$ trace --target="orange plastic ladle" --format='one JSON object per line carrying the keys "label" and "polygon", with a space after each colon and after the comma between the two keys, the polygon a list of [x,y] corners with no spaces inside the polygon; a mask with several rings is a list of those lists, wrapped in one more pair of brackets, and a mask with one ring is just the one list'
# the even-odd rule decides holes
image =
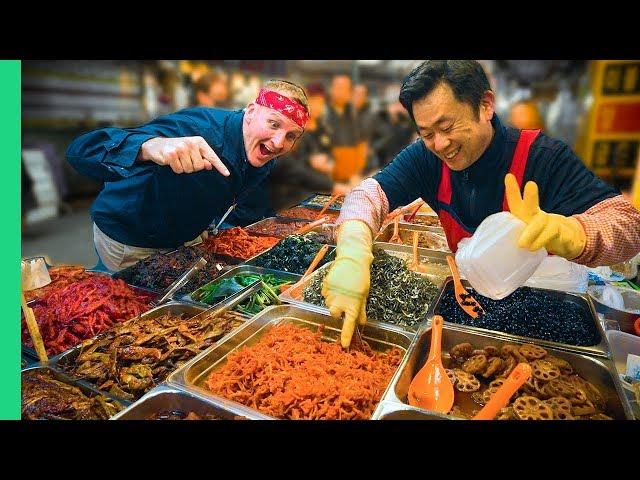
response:
{"label": "orange plastic ladle", "polygon": [[527,363],[520,363],[512,370],[510,374],[496,392],[480,411],[473,417],[473,420],[493,420],[500,410],[507,405],[513,395],[529,378],[531,374],[531,366]]}
{"label": "orange plastic ladle", "polygon": [[441,354],[441,344],[443,324],[443,316],[435,315],[432,320],[431,325],[431,340],[429,356],[426,363],[413,379],[410,385],[408,393],[408,400],[410,405],[441,413],[446,413],[450,411],[454,403],[454,394],[453,385],[442,363]]}

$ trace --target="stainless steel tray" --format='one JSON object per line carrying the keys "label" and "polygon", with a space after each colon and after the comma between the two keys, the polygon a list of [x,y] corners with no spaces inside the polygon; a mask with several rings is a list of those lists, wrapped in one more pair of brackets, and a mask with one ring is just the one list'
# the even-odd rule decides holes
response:
{"label": "stainless steel tray", "polygon": [[[288,281],[297,282],[301,277],[301,275],[258,267],[254,265],[245,264],[233,268],[227,271],[227,272],[200,288],[207,286],[215,282],[229,278],[242,273],[253,273],[262,275],[271,274]],[[192,296],[197,290],[186,295],[181,300],[199,305],[208,307],[208,304],[195,300]]]}
{"label": "stainless steel tray", "polygon": [[[446,239],[443,228],[437,227],[433,227],[404,223],[399,223],[399,232],[408,231],[429,232],[445,238],[444,239],[446,244]],[[394,228],[393,222],[382,229],[374,239],[375,242],[381,242],[388,244],[393,234]],[[448,247],[442,250],[427,249],[433,251],[442,251],[451,254],[451,253]],[[412,243],[405,243],[404,245],[411,247]],[[426,250],[424,247],[419,247]]]}
{"label": "stainless steel tray", "polygon": [[107,393],[100,391],[89,385],[81,383],[64,373],[53,367],[47,366],[32,366],[22,370],[21,374],[31,371],[39,370],[52,372],[54,378],[59,381],[78,388],[86,395],[90,397],[101,395],[107,398],[107,399],[115,401],[121,404],[124,408],[120,413],[130,406],[132,402],[117,398]]}
{"label": "stainless steel tray", "polygon": [[234,409],[216,402],[211,399],[204,398],[194,393],[170,386],[162,384],[145,394],[142,398],[114,416],[109,420],[149,420],[151,416],[163,411],[180,411],[186,413],[193,412],[201,416],[214,415],[224,420],[249,419],[246,412]]}
{"label": "stainless steel tray", "polygon": [[303,221],[282,217],[274,217],[268,217],[247,226],[243,228],[248,231],[251,235],[264,236],[271,236],[280,238],[284,238],[291,234],[283,235],[273,235],[266,233],[258,232],[248,230],[251,228],[259,228],[265,223],[274,221],[285,224],[288,223],[300,223],[304,222],[308,224],[312,222],[308,220]]}
{"label": "stainless steel tray", "polygon": [[[317,196],[321,196],[326,197],[328,201],[331,197],[331,194],[321,193],[316,193],[311,195],[307,198],[295,206],[300,206],[320,210],[324,207],[318,205],[309,203]],[[341,211],[341,206],[335,204],[334,202],[327,210]],[[342,201],[344,202],[344,198]]]}
{"label": "stainless steel tray", "polygon": [[[619,381],[613,362],[607,359],[557,349],[550,347],[545,347],[552,355],[565,360],[569,362],[577,373],[597,387],[606,399],[609,412],[616,419],[633,419],[633,413]],[[402,409],[409,407],[407,403],[407,395],[410,383],[415,375],[426,361],[429,352],[431,336],[430,327],[417,336],[392,380],[391,387],[387,389],[382,401],[397,405]],[[499,348],[506,343],[521,345],[528,342],[516,339],[500,338],[488,333],[465,330],[456,325],[446,324],[443,326],[442,345],[443,359],[447,356],[449,350],[455,345],[460,343],[469,342],[476,348],[480,349],[488,345],[494,345]],[[433,412],[415,408],[424,412],[433,413]],[[376,412],[377,416],[381,416],[381,412]],[[392,408],[387,406],[387,411]]]}
{"label": "stainless steel tray", "polygon": [[[320,326],[324,324],[324,338],[339,339],[342,321],[333,317],[297,307],[292,305],[282,305],[267,308],[257,315],[249,322],[239,329],[224,342],[200,354],[168,377],[167,383],[180,386],[186,390],[214,400],[246,409],[243,405],[217,396],[207,390],[204,384],[209,374],[224,365],[227,355],[243,347],[255,344],[273,326],[287,322],[315,330]],[[402,349],[406,354],[410,345],[414,340],[414,335],[409,333],[368,322],[365,326],[363,333],[363,337],[373,349],[379,351],[394,347]],[[251,409],[254,414],[265,415],[255,410]]]}
{"label": "stainless steel tray", "polygon": [[382,401],[374,413],[372,419],[377,420],[459,420],[458,418],[435,412],[427,411],[407,405],[394,402],[390,402]]}
{"label": "stainless steel tray", "polygon": [[[327,315],[331,314],[327,308],[306,302],[302,300],[302,294],[304,290],[315,278],[332,265],[331,261],[318,269],[297,285],[280,294],[279,298],[284,302]],[[412,247],[406,246],[376,242],[373,245],[373,251],[382,250],[391,255],[403,258],[412,258]],[[418,254],[422,262],[428,261],[435,264],[446,265],[446,253],[437,251],[419,248]],[[390,328],[396,328],[411,331],[416,331],[378,321],[369,318],[367,322],[372,322],[377,325],[383,325]],[[431,313],[435,304],[435,300],[428,309],[427,316]],[[431,276],[426,276],[438,286],[439,281]],[[440,294],[435,298],[440,298]]]}
{"label": "stainless steel tray", "polygon": [[[72,373],[68,372],[69,367],[80,354],[82,349],[87,347],[100,340],[109,332],[107,331],[77,346],[50,359],[50,363],[55,368],[74,378],[78,383],[86,385],[97,390],[97,386],[90,381],[74,377]],[[199,305],[172,301],[148,311],[138,317],[131,319],[123,323],[132,323],[142,319],[156,318],[166,314],[176,315],[186,314],[192,316],[197,314],[209,308]],[[244,300],[255,291],[246,289],[210,308],[216,308],[227,306],[231,308]],[[125,402],[126,400],[110,394],[104,393]],[[224,340],[226,336],[218,340],[218,343]],[[233,332],[232,330],[227,336]]]}
{"label": "stainless steel tray", "polygon": [[[488,332],[497,337],[509,340],[533,343],[543,346],[548,347],[604,357],[608,357],[610,351],[607,339],[602,326],[598,319],[595,309],[591,300],[587,295],[574,293],[563,292],[555,290],[528,287],[534,290],[541,291],[553,297],[560,298],[564,300],[578,305],[587,315],[595,325],[597,333],[600,338],[598,344],[591,346],[578,346],[529,337],[522,336],[494,330],[457,324],[444,319],[446,325],[454,325],[464,330],[468,330],[476,332]],[[433,313],[439,315],[441,300],[447,289],[448,285],[452,284],[453,280],[450,276],[443,285],[434,304]],[[463,285],[468,289],[473,287],[468,281],[462,280]]]}
{"label": "stainless steel tray", "polygon": [[[262,261],[263,257],[272,249],[270,249],[260,254],[245,262],[245,266],[246,265],[254,266],[258,268],[264,268],[266,267],[261,267],[257,264]],[[331,247],[327,251],[324,258],[330,258],[335,251],[335,247]],[[304,270],[300,275],[292,272],[288,272],[281,270],[270,269],[270,270],[281,273],[298,275],[300,278]],[[276,246],[272,247],[273,248]]]}

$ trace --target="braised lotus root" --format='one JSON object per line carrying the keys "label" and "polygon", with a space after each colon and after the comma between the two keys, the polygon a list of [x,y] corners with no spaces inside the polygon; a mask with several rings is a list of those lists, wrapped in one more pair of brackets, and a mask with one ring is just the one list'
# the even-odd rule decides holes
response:
{"label": "braised lotus root", "polygon": [[474,349],[472,352],[472,356],[483,355],[483,356],[487,356],[486,351],[483,349]]}
{"label": "braised lotus root", "polygon": [[570,363],[565,360],[551,355],[544,356],[544,360],[550,363],[555,366],[560,370],[563,375],[568,375],[573,373],[573,368]]}
{"label": "braised lotus root", "polygon": [[466,360],[462,367],[464,371],[470,374],[477,374],[482,372],[486,369],[487,365],[487,359],[485,355],[475,355]]}
{"label": "braised lotus root", "polygon": [[594,404],[598,409],[603,410],[606,408],[606,401],[598,389],[591,383],[576,375],[562,377],[561,380],[574,386],[585,394],[587,400]]}
{"label": "braised lotus root", "polygon": [[588,417],[592,420],[614,420],[609,416],[607,415],[602,413],[599,413]]}
{"label": "braised lotus root", "polygon": [[511,356],[515,358],[517,363],[528,363],[527,358],[522,355],[519,351],[519,347],[515,345],[511,344],[507,344],[502,347],[501,351],[501,355],[506,358],[507,356]]}
{"label": "braised lotus root", "polygon": [[505,365],[505,362],[501,358],[497,357],[491,357],[488,361],[486,368],[482,376],[485,378],[490,378],[498,374]]}
{"label": "braised lotus root", "polygon": [[516,359],[512,356],[508,356],[505,361],[506,364],[501,374],[500,373],[500,377],[506,378],[517,365],[518,363]]}
{"label": "braised lotus root", "polygon": [[490,357],[499,356],[500,352],[498,348],[497,347],[492,345],[489,345],[484,347],[484,351],[487,357]]}
{"label": "braised lotus root", "polygon": [[554,413],[554,419],[569,419],[573,418],[572,411],[572,406],[570,401],[563,397],[556,396],[543,401],[543,402],[551,407]]}
{"label": "braised lotus root", "polygon": [[447,415],[456,417],[460,418],[469,419],[473,417],[462,410],[459,406],[455,405],[454,405],[451,410],[447,413]]}
{"label": "braised lotus root", "polygon": [[479,381],[475,376],[468,373],[460,369],[453,369],[457,379],[455,387],[462,392],[474,392],[480,389],[481,385]]}
{"label": "braised lotus root", "polygon": [[485,389],[482,394],[482,399],[484,403],[485,404],[489,402],[489,401],[497,391],[499,389],[496,387],[490,387],[486,389]]}
{"label": "braised lotus root", "polygon": [[498,388],[504,384],[505,380],[506,379],[501,378],[497,378],[490,382],[489,386],[492,387]]}
{"label": "braised lotus root", "polygon": [[559,369],[548,362],[541,360],[536,360],[531,363],[532,373],[533,377],[546,382],[559,378],[561,374]]}
{"label": "braised lotus root", "polygon": [[574,405],[573,407],[573,411],[576,416],[580,416],[596,414],[597,412],[595,406],[591,402],[587,400],[585,404],[581,405]]}
{"label": "braised lotus root", "polygon": [[518,418],[515,413],[512,407],[503,407],[499,412],[496,418],[498,420],[517,420]]}
{"label": "braised lotus root", "polygon": [[551,420],[555,417],[552,408],[538,399],[532,396],[522,396],[513,401],[513,409],[520,420]]}
{"label": "braised lotus root", "polygon": [[471,354],[473,350],[473,346],[469,343],[463,343],[456,345],[450,349],[450,354],[453,359],[459,358],[468,358]]}
{"label": "braised lotus root", "polygon": [[453,386],[454,385],[456,384],[457,378],[455,373],[454,370],[450,369],[445,369],[445,371],[450,380]]}
{"label": "braised lotus root", "polygon": [[544,392],[550,397],[559,396],[566,398],[574,405],[584,404],[587,400],[586,394],[581,390],[561,379],[554,379],[547,383],[544,388]]}
{"label": "braised lotus root", "polygon": [[543,358],[548,352],[543,348],[533,344],[523,344],[519,349],[519,353],[529,360],[535,360]]}

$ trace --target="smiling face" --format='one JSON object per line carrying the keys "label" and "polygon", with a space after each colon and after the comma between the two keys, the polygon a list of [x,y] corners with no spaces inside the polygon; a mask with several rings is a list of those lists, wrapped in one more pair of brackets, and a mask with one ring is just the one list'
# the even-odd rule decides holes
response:
{"label": "smiling face", "polygon": [[493,131],[491,121],[494,111],[494,94],[489,90],[483,95],[478,114],[474,111],[473,107],[468,103],[458,101],[455,97],[452,88],[447,84],[441,81],[428,95],[413,103],[413,113],[419,134],[428,149],[444,161],[451,170],[457,171],[464,170],[479,159],[491,142]]}
{"label": "smiling face", "polygon": [[298,138],[302,135],[303,129],[289,118],[275,110],[252,102],[248,106],[245,112],[243,123],[243,131],[244,143],[248,161],[255,168],[261,167],[274,158],[285,155],[290,152]]}

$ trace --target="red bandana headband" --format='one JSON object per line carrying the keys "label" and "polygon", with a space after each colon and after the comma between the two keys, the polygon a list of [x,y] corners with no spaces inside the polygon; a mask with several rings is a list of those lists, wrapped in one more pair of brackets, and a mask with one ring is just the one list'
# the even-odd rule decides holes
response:
{"label": "red bandana headband", "polygon": [[309,116],[307,109],[302,105],[279,93],[269,90],[261,89],[255,103],[275,110],[281,113],[298,125],[304,129]]}

